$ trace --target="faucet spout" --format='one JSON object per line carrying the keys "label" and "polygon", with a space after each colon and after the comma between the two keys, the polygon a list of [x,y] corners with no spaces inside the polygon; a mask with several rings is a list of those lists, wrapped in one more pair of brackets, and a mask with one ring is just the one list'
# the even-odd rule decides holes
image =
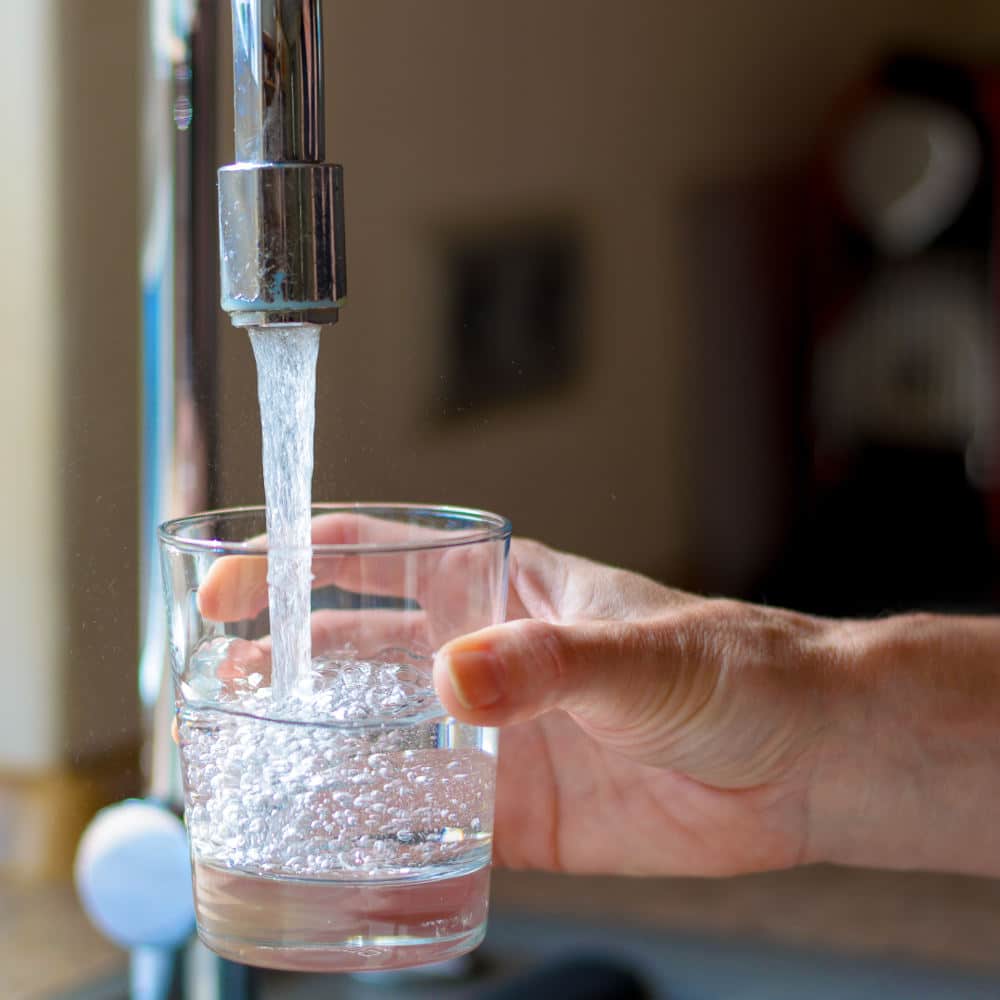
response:
{"label": "faucet spout", "polygon": [[289,323],[333,324],[347,291],[344,237],[343,175],[341,166],[325,162],[325,138],[321,0],[232,0],[236,162],[219,170],[219,210],[221,301],[236,326],[264,326]]}

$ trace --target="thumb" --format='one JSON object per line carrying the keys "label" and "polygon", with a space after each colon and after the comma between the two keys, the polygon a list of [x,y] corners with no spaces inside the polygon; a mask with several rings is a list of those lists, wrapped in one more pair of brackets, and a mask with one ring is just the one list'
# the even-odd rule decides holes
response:
{"label": "thumb", "polygon": [[524,721],[554,708],[564,709],[589,727],[604,730],[633,730],[669,711],[678,659],[670,653],[672,630],[663,623],[593,622],[563,626],[529,618],[483,629],[445,644],[435,657],[434,678],[438,694],[448,712],[469,723],[492,726]]}

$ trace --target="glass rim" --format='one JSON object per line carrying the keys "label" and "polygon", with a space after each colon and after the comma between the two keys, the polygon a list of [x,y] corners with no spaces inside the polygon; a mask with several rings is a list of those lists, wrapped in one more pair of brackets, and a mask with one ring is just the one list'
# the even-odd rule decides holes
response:
{"label": "glass rim", "polygon": [[221,518],[251,515],[265,517],[266,507],[260,504],[228,507],[205,511],[164,521],[157,527],[157,536],[161,544],[183,552],[260,556],[272,552],[310,551],[313,556],[327,556],[419,552],[511,539],[512,525],[509,519],[485,510],[448,505],[401,502],[329,502],[310,504],[311,516],[324,513],[373,514],[380,512],[413,512],[441,518],[448,517],[466,518],[476,525],[470,531],[454,532],[459,537],[438,539],[389,542],[313,543],[308,547],[283,546],[277,549],[269,547],[265,537],[238,542],[212,538],[185,537],[182,532],[200,524]]}

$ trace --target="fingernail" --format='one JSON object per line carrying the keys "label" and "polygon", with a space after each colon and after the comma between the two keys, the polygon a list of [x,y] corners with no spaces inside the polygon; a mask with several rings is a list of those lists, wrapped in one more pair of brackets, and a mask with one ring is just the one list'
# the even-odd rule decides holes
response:
{"label": "fingernail", "polygon": [[487,708],[497,703],[503,695],[500,665],[495,656],[483,650],[466,650],[445,654],[444,658],[452,688],[459,702],[466,708],[471,710]]}

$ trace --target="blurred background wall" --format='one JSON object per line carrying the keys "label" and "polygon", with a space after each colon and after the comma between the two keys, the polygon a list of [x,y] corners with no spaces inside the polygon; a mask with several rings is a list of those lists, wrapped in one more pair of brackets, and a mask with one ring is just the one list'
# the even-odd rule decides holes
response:
{"label": "blurred background wall", "polygon": [[[688,206],[707,185],[787,170],[808,155],[832,101],[892,42],[900,39],[939,46],[979,45],[982,28],[973,11],[930,3],[728,3],[724,5],[627,0],[612,9],[600,2],[476,3],[442,0],[420,7],[346,1],[330,4],[330,153],[347,168],[349,304],[321,351],[315,495],[326,499],[413,498],[487,506],[508,513],[521,533],[662,576],[679,578],[692,571],[691,517],[699,505],[689,482],[691,317]],[[550,220],[577,232],[582,259],[582,313],[574,333],[575,369],[564,380],[520,401],[468,399],[463,413],[448,405],[450,372],[446,262],[449,240]],[[227,500],[261,496],[255,428],[222,415]],[[252,412],[254,388],[249,354],[239,334],[224,338],[228,414]]]}
{"label": "blurred background wall", "polygon": [[[985,0],[816,0],[742,0],[710,5],[695,0],[547,1],[331,0],[328,4],[329,156],[346,166],[349,296],[340,324],[322,341],[318,386],[315,497],[328,500],[407,499],[483,506],[509,515],[520,533],[685,585],[726,578],[706,565],[706,552],[725,562],[726,545],[703,524],[699,465],[708,401],[691,375],[699,359],[697,291],[735,305],[726,315],[739,322],[738,294],[733,263],[723,259],[729,213],[710,193],[763,184],[773,205],[787,208],[780,179],[795,174],[813,151],[830,106],[894,44],[975,54],[995,47],[998,20]],[[3,436],[7,487],[0,497],[10,548],[2,566],[2,632],[17,639],[0,662],[0,686],[18,694],[0,709],[0,774],[51,775],[134,744],[136,651],[138,280],[137,146],[139,5],[123,0],[2,0],[3,21],[20,42],[0,64],[2,92],[23,97],[0,104],[0,123],[25,155],[0,162],[0,212],[6,232],[0,293],[15,312],[2,331],[9,361],[0,367],[0,408],[13,432]],[[463,356],[462,326],[477,320],[467,301],[474,292],[514,310],[500,329],[514,347],[499,362],[517,367],[518,320],[533,316],[515,261],[550,248],[555,285],[576,304],[561,314],[560,356],[524,356],[525,370],[490,380],[489,359]],[[254,374],[247,340],[220,317],[224,398],[220,415],[223,501],[250,504],[262,500]],[[765,492],[745,501],[733,492],[737,541],[775,517]],[[230,159],[230,121],[220,120],[220,157]]]}

